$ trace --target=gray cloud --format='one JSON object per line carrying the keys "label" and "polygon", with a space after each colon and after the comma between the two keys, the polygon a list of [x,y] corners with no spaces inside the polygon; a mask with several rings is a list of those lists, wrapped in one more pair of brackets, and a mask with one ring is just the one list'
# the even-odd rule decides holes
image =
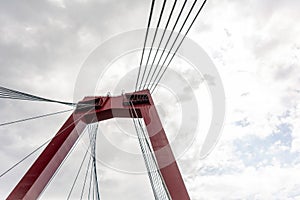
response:
{"label": "gray cloud", "polygon": [[[1,1],[0,12],[0,85],[51,98],[72,101],[74,86],[79,69],[90,52],[102,42],[114,35],[124,31],[145,27],[150,4],[150,1],[126,0],[76,1],[12,1]],[[214,58],[221,70],[233,67],[238,70],[247,70],[246,65],[254,60],[260,64],[260,68],[265,63],[278,66],[278,62],[270,62],[289,50],[296,54],[290,57],[286,57],[278,68],[270,70],[274,79],[288,79],[298,73],[291,68],[281,66],[291,66],[292,57],[296,56],[299,51],[299,32],[297,19],[299,18],[299,1],[295,0],[287,1],[258,0],[254,1],[208,1],[207,6],[192,30],[201,34],[191,32],[190,36],[197,41],[201,41],[211,56],[216,54]],[[9,167],[44,141],[53,136],[60,127],[68,115],[62,115],[11,126],[0,127],[0,157],[2,161],[0,166],[1,172]],[[193,199],[200,199],[205,196],[211,199],[217,199],[226,196],[230,198],[222,188],[229,190],[236,187],[225,181],[220,185],[216,182],[214,188],[208,184],[222,178],[217,176],[214,180],[209,174],[219,174],[229,169],[244,171],[237,160],[219,161],[222,156],[214,155],[214,160],[203,165],[199,174],[197,155],[189,153],[181,160],[182,174],[187,181],[187,185]],[[145,174],[136,175],[120,173],[101,165],[99,169],[100,179],[100,189],[104,199],[152,199],[149,183]],[[65,109],[65,107],[51,104],[21,102],[0,100],[0,123],[34,115]],[[80,161],[84,147],[79,148],[46,191],[41,199],[65,199],[65,191],[68,190]],[[30,159],[0,181],[0,197],[6,197],[36,156]],[[286,189],[293,192],[283,197],[297,198],[299,192],[295,189],[300,185],[292,184],[291,189]],[[252,56],[243,61],[243,67],[230,60],[237,60],[248,53]],[[178,87],[179,95],[185,103],[188,103],[188,97],[182,88]],[[191,76],[192,87],[197,87],[204,81]],[[239,193],[236,198],[242,198],[253,195],[251,188],[244,193]],[[238,54],[230,53],[234,45],[242,45]],[[118,155],[106,153],[107,160],[117,159]],[[243,125],[248,124],[242,118],[235,121]],[[197,182],[202,176],[211,182]],[[213,77],[204,77],[209,83],[213,83]],[[225,138],[230,137],[234,132],[225,132]],[[206,187],[214,190],[211,194],[209,190],[204,191]],[[242,87],[243,84],[235,84],[235,88]],[[231,75],[224,75],[226,79],[231,79]],[[238,105],[230,105],[239,110]],[[245,99],[252,95],[243,95]],[[156,97],[160,102],[164,100]],[[128,142],[122,140],[120,144]],[[268,76],[269,71],[263,74]],[[235,174],[237,178],[241,174]],[[231,146],[230,142],[225,145]],[[219,147],[218,152],[223,150]]]}

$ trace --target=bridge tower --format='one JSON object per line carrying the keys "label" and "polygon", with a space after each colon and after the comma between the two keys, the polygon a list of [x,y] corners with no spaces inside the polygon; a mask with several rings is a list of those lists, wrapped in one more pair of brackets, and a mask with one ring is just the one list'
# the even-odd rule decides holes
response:
{"label": "bridge tower", "polygon": [[141,118],[144,120],[150,141],[161,176],[169,196],[172,200],[186,200],[190,199],[167,137],[162,125],[149,90],[143,90],[138,92],[128,93],[116,97],[104,96],[86,97],[78,103],[76,108],[45,149],[36,160],[10,194],[7,199],[10,200],[22,199],[30,200],[38,198],[41,193],[64,160],[74,144],[88,124],[99,122],[116,117],[121,118]]}

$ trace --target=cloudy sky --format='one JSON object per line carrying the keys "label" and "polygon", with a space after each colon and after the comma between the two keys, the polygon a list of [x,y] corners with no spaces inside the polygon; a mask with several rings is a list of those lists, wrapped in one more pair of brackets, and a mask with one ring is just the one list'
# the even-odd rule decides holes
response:
{"label": "cloudy sky", "polygon": [[[299,12],[300,2],[296,0],[249,0],[245,1],[229,0],[208,0],[207,4],[188,36],[204,49],[215,65],[222,79],[226,97],[226,114],[221,137],[216,147],[208,157],[200,160],[198,143],[194,142],[178,161],[187,188],[192,199],[300,199],[300,135],[299,114],[300,89],[299,66],[300,40]],[[145,28],[151,1],[125,0],[81,0],[15,1],[1,1],[0,12],[0,85],[6,87],[50,98],[68,101],[80,100],[74,94],[75,86],[81,69],[91,53],[105,41],[120,33],[137,29]],[[105,162],[99,164],[100,190],[102,199],[153,199],[146,173],[133,173],[134,170],[142,171],[143,166],[131,120],[117,120],[100,124],[99,148],[100,160]],[[67,118],[68,114],[61,115],[13,125],[0,127],[0,172],[4,171],[49,138],[53,136]],[[40,199],[65,199],[73,181],[86,147],[86,140],[84,136],[66,163],[42,195]],[[61,110],[68,109],[64,106],[52,104],[0,100],[0,123]],[[161,118],[170,139],[179,131],[175,123],[183,119],[177,114],[170,118],[170,113],[184,113],[177,104],[180,99],[175,101],[171,94],[182,90],[165,92],[161,89],[162,93],[156,92],[154,97],[157,103]],[[127,72],[115,68],[130,65],[137,66],[139,53],[132,53],[126,58],[113,62],[111,72],[105,74],[106,84],[95,85],[100,95],[105,95],[110,88],[117,76],[122,78]],[[0,180],[0,198],[4,200],[37,155],[35,155]],[[117,146],[123,151],[135,155],[134,163],[138,169],[132,167],[131,163],[121,159],[117,152],[109,153],[107,143]],[[199,87],[198,97],[207,98],[207,93]],[[161,0],[155,8],[154,20],[157,20]],[[204,120],[199,123],[206,127],[210,120]],[[209,110],[204,110],[204,115],[210,116]],[[206,102],[199,101],[201,106],[206,107]],[[174,62],[180,65],[186,64],[178,60]],[[92,94],[81,92],[82,96]],[[125,142],[119,142],[123,136]],[[112,93],[118,95],[121,91]],[[170,9],[171,3],[166,8]]]}

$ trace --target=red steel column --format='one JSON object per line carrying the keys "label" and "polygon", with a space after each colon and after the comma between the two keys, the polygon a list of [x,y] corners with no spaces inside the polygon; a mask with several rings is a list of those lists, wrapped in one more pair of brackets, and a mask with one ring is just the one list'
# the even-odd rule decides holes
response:
{"label": "red steel column", "polygon": [[20,200],[18,199],[30,200],[37,199],[40,194],[44,189],[47,184],[70,150],[86,126],[87,125],[80,120],[82,116],[73,113],[68,119],[48,145],[17,185],[7,198],[9,200]]}
{"label": "red steel column", "polygon": [[179,169],[171,148],[169,142],[162,125],[156,109],[152,101],[150,106],[141,108],[141,113],[143,118],[146,125],[147,130],[155,155],[158,164],[160,169],[161,175],[162,175],[172,200],[189,200],[190,198],[186,188]]}

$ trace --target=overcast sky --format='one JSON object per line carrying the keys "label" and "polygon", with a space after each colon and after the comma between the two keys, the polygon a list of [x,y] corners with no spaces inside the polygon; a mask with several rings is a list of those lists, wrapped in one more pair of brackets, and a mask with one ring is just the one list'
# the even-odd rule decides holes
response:
{"label": "overcast sky", "polygon": [[[214,63],[222,79],[226,97],[226,116],[221,137],[216,147],[208,157],[203,160],[199,159],[199,146],[196,141],[178,161],[187,188],[192,199],[300,199],[300,109],[299,105],[300,97],[299,59],[300,51],[299,0],[249,0],[245,1],[231,0],[208,0],[207,4],[188,36],[204,49]],[[0,12],[0,85],[45,97],[67,101],[74,101],[74,89],[80,69],[94,49],[113,36],[131,30],[145,28],[151,1],[142,0],[74,0],[22,1],[1,1]],[[131,120],[119,120],[101,123],[98,141],[101,159],[105,164],[99,163],[100,190],[102,199],[153,199],[146,173],[134,174],[132,164],[143,170],[143,162],[140,155]],[[69,114],[62,115],[6,126],[0,127],[0,173],[17,161],[56,133]],[[86,147],[86,139],[83,138],[57,176],[42,195],[40,199],[65,199],[73,181]],[[46,113],[67,109],[64,105],[0,100],[0,123]],[[178,130],[176,123],[181,120],[181,108],[171,94],[166,91],[154,96],[157,103],[161,119],[171,140]],[[34,160],[37,154],[0,180],[0,199],[6,197]],[[107,142],[137,156],[133,164],[108,151]],[[139,52],[123,60],[116,61],[115,66],[138,65]],[[157,21],[158,11],[162,1],[158,1],[153,19]],[[102,85],[97,85],[102,96],[109,89]],[[110,76],[108,72],[104,78],[113,81],[105,84],[111,84],[117,76]],[[208,98],[207,92],[203,91],[198,97]],[[121,78],[126,72],[114,70]],[[210,115],[209,111],[204,110],[204,115]],[[207,120],[200,122],[207,127]],[[178,60],[173,63],[186,64]],[[132,135],[126,138],[124,132]],[[174,118],[168,117],[175,112]],[[82,93],[82,96],[94,94]],[[166,8],[170,9],[171,3]],[[113,94],[119,95],[120,91]]]}

